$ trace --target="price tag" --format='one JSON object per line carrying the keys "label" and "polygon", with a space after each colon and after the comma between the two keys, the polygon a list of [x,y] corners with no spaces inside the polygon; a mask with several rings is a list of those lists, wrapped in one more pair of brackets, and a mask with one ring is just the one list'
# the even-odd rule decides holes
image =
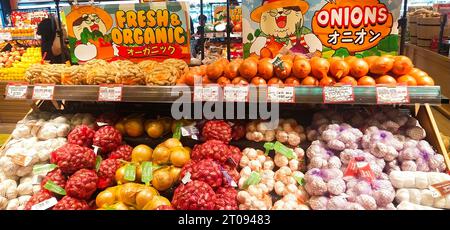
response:
{"label": "price tag", "polygon": [[280,87],[276,86],[268,86],[267,91],[268,89],[267,93],[268,101],[272,102],[285,103],[295,103],[295,88],[291,86]]}
{"label": "price tag", "polygon": [[219,91],[220,93],[220,87],[217,85],[205,85],[201,86],[194,86],[194,101],[201,101],[212,102],[216,102],[220,100],[220,96]]}
{"label": "price tag", "polygon": [[125,180],[130,181],[134,181],[136,178],[136,165],[132,164],[128,164],[125,168],[124,177]]}
{"label": "price tag", "polygon": [[186,172],[185,176],[182,178],[181,182],[184,184],[186,184],[191,181],[190,177],[191,179],[191,174],[190,172]]}
{"label": "price tag", "polygon": [[182,124],[179,120],[176,124],[175,130],[173,134],[173,138],[180,140],[181,138],[181,126]]}
{"label": "price tag", "polygon": [[226,170],[221,167],[221,171],[223,175],[226,179],[228,184],[233,187],[237,187],[237,184],[236,183]]}
{"label": "price tag", "polygon": [[353,87],[350,85],[345,85],[341,86],[325,86],[323,89],[323,99],[324,103],[338,103],[353,102],[355,101]]}
{"label": "price tag", "polygon": [[56,164],[41,164],[39,165],[34,165],[33,168],[33,174],[36,175],[44,175],[58,167],[57,166]]}
{"label": "price tag", "polygon": [[45,210],[56,205],[58,201],[57,200],[55,197],[52,197],[52,198],[45,200],[39,203],[32,206],[31,209],[32,210]]}
{"label": "price tag", "polygon": [[249,86],[235,86],[229,85],[231,86],[225,86],[224,89],[224,101],[229,102],[248,102],[249,98]]}
{"label": "price tag", "polygon": [[98,99],[98,101],[106,101],[119,102],[122,100],[122,96],[123,88],[121,85],[106,85],[104,84],[99,86]]}
{"label": "price tag", "polygon": [[410,99],[409,95],[408,88],[407,86],[397,86],[395,87],[376,87],[377,104],[402,104],[409,103]]}
{"label": "price tag", "polygon": [[34,86],[32,98],[34,100],[53,100],[54,95],[54,91],[55,85],[43,85],[39,84]]}
{"label": "price tag", "polygon": [[153,166],[152,162],[151,162],[145,161],[147,162],[143,162],[141,168],[142,166],[142,176],[141,181],[146,184],[148,184],[153,178]]}
{"label": "price tag", "polygon": [[450,181],[445,181],[443,182],[431,185],[430,188],[430,189],[433,193],[433,197],[437,198],[438,197],[445,196],[449,194],[450,194]]}
{"label": "price tag", "polygon": [[98,173],[102,160],[102,157],[99,155],[97,155],[96,160],[95,169]]}
{"label": "price tag", "polygon": [[191,126],[184,126],[180,128],[182,137],[183,136],[188,136],[195,140],[198,140],[198,136],[200,132],[199,132],[198,128],[194,125],[189,125]]}
{"label": "price tag", "polygon": [[304,177],[297,176],[293,176],[295,180],[296,180],[299,185],[303,186],[305,183]]}
{"label": "price tag", "polygon": [[274,143],[270,142],[266,142],[263,146],[265,149],[265,153],[266,157],[268,155],[270,151],[274,149]]}
{"label": "price tag", "polygon": [[360,178],[369,181],[367,182],[371,182],[376,179],[375,176],[375,175],[371,169],[369,163],[365,162],[357,162],[356,164],[358,168],[358,173]]}
{"label": "price tag", "polygon": [[92,145],[94,153],[97,155],[98,155],[100,148],[100,147],[93,145]]}
{"label": "price tag", "polygon": [[61,187],[55,183],[51,180],[48,180],[44,186],[44,188],[50,191],[60,195],[66,195],[66,191]]}
{"label": "price tag", "polygon": [[2,32],[4,33],[0,33],[0,40],[7,41],[12,40],[12,36],[10,32]]}
{"label": "price tag", "polygon": [[358,172],[357,166],[356,163],[357,163],[355,159],[351,159],[349,162],[347,167],[344,173],[344,176],[357,176]]}
{"label": "price tag", "polygon": [[254,185],[259,183],[261,181],[261,177],[259,173],[255,171],[253,171],[247,179],[248,180],[245,180],[243,187],[243,189],[247,189],[250,185]]}
{"label": "price tag", "polygon": [[27,97],[28,84],[22,84],[8,83],[6,87],[6,99],[26,99]]}
{"label": "price tag", "polygon": [[285,156],[289,159],[297,159],[297,157],[294,153],[293,149],[287,147],[278,141],[277,140],[273,146],[273,148],[276,152],[281,154]]}

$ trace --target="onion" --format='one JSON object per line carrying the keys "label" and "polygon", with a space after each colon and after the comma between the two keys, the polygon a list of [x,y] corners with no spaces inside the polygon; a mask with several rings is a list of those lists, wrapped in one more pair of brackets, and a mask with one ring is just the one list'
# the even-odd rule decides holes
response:
{"label": "onion", "polygon": [[361,59],[356,59],[351,62],[349,62],[350,66],[350,74],[357,79],[366,75],[368,75],[367,74],[369,70],[369,66],[366,61],[365,61]]}
{"label": "onion", "polygon": [[404,56],[400,56],[396,57],[394,62],[393,65],[392,72],[397,75],[403,75],[407,74],[411,71],[413,67],[413,63],[412,62],[408,57]]}
{"label": "onion", "polygon": [[326,59],[317,57],[313,57],[310,61],[311,69],[312,70],[312,74],[319,79],[326,77],[330,67],[330,64]]}
{"label": "onion", "polygon": [[311,70],[311,66],[307,59],[298,59],[294,62],[292,71],[294,76],[300,78],[304,78],[308,76],[310,74]]}
{"label": "onion", "polygon": [[330,65],[330,71],[331,75],[337,79],[339,79],[343,77],[348,75],[350,70],[350,65],[343,60],[333,60]]}
{"label": "onion", "polygon": [[370,67],[370,72],[374,74],[383,75],[384,75],[390,71],[393,67],[394,63],[394,60],[391,58],[384,56],[380,57],[379,57],[376,59],[375,60]]}

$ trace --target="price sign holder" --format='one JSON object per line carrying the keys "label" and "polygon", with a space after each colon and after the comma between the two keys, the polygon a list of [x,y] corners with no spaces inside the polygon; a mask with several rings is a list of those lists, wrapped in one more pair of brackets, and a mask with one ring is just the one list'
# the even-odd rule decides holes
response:
{"label": "price sign holder", "polygon": [[223,97],[225,102],[248,102],[249,100],[249,86],[226,85],[225,87],[224,85],[223,92],[224,96]]}
{"label": "price sign holder", "polygon": [[410,98],[408,88],[406,85],[400,85],[398,86],[392,86],[394,87],[386,86],[380,86],[376,87],[376,92],[377,104],[405,104],[410,102]]}
{"label": "price sign holder", "polygon": [[295,103],[295,87],[293,86],[268,86],[267,89],[267,100],[271,102],[284,103]]}
{"label": "price sign holder", "polygon": [[27,99],[28,85],[27,83],[9,83],[6,85],[5,94],[5,98],[8,99]]}
{"label": "price sign holder", "polygon": [[121,85],[114,85],[106,84],[102,84],[99,86],[98,97],[98,101],[105,101],[118,102],[122,101],[123,91],[123,86]]}
{"label": "price sign holder", "polygon": [[193,101],[195,101],[216,102],[220,100],[220,89],[219,85],[215,84],[206,84],[208,85],[204,85],[194,86],[194,90]]}
{"label": "price sign holder", "polygon": [[54,98],[54,94],[55,84],[36,84],[35,86],[34,84],[32,99],[35,100],[53,100]]}
{"label": "price sign holder", "polygon": [[323,89],[323,102],[326,104],[334,104],[345,103],[354,102],[355,100],[353,86],[351,85],[344,85],[342,86],[324,86]]}

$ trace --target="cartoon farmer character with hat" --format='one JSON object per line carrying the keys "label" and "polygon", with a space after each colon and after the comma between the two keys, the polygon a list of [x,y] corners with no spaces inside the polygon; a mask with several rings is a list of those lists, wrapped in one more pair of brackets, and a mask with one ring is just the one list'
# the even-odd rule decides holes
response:
{"label": "cartoon farmer character with hat", "polygon": [[109,35],[106,34],[112,26],[113,21],[110,15],[104,10],[98,7],[92,6],[74,6],[72,10],[66,17],[69,39],[74,56],[80,61],[88,61],[95,58],[100,59],[106,58],[113,55],[113,48],[111,44],[108,40],[110,40]]}
{"label": "cartoon farmer character with hat", "polygon": [[262,0],[262,5],[251,12],[251,19],[260,24],[261,33],[252,44],[250,49],[250,53],[255,53],[260,56],[274,58],[279,52],[283,48],[287,49],[295,53],[299,53],[308,54],[312,53],[316,55],[321,54],[322,48],[322,44],[318,38],[313,34],[312,34],[310,29],[304,27],[304,15],[309,8],[309,4],[303,0]]}

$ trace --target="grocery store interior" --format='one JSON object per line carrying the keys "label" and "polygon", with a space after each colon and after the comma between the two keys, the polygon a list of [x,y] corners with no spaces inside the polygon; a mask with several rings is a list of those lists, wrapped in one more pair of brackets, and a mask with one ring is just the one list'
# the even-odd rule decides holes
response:
{"label": "grocery store interior", "polygon": [[0,210],[367,210],[425,210],[450,209],[450,0],[369,0],[360,2],[340,0],[173,0],[79,0],[0,0]]}

